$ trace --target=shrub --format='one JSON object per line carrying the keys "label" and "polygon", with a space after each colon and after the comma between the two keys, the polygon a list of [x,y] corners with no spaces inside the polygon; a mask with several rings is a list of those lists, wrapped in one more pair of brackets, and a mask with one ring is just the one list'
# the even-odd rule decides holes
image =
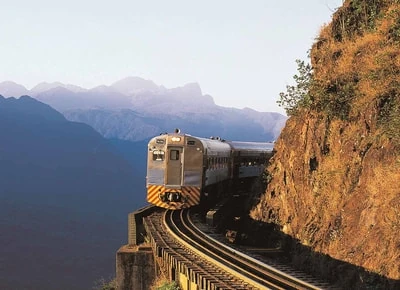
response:
{"label": "shrub", "polygon": [[159,290],[180,290],[180,289],[179,285],[175,282],[174,281],[172,282],[165,282],[160,286],[158,286],[154,289]]}
{"label": "shrub", "polygon": [[397,143],[400,143],[400,130],[399,132],[400,124],[400,96],[394,91],[390,91],[388,94],[380,98],[379,108],[378,123],[381,127],[386,135]]}
{"label": "shrub", "polygon": [[309,93],[312,80],[312,68],[310,64],[307,64],[303,61],[297,59],[296,62],[298,66],[298,70],[299,74],[294,75],[293,78],[297,85],[290,86],[286,86],[287,91],[286,93],[282,92],[279,94],[280,98],[277,102],[278,105],[284,108],[288,116],[296,115],[301,108],[310,107],[311,103],[311,97]]}
{"label": "shrub", "polygon": [[117,288],[116,280],[115,278],[109,281],[107,281],[103,278],[99,279],[101,280],[96,281],[95,286],[92,288],[95,290],[116,290]]}

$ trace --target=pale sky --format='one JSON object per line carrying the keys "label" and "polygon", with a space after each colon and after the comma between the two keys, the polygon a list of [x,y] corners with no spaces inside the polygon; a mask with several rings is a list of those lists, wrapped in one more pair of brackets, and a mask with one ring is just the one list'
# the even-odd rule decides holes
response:
{"label": "pale sky", "polygon": [[286,85],[293,84],[293,75],[297,72],[296,59],[307,60],[307,53],[323,25],[330,22],[333,12],[342,4],[342,0],[308,0],[304,1],[264,0],[204,0],[200,1],[182,0],[115,0],[111,1],[93,0],[0,0],[0,81],[14,81],[30,89],[38,83],[58,81],[90,88],[103,84],[107,85],[129,76],[136,76],[151,80],[168,88],[178,87],[191,82],[199,83],[204,93],[212,96],[217,105],[239,108],[249,107],[262,112],[285,112],[275,104],[279,97],[279,92],[286,91]]}

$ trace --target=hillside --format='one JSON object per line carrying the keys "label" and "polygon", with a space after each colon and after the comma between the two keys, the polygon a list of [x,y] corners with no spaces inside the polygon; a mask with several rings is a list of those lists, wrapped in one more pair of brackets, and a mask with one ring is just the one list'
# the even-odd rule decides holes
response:
{"label": "hillside", "polygon": [[111,143],[87,125],[67,121],[64,116],[50,107],[32,98],[25,96],[18,99],[0,97],[0,231],[2,235],[0,242],[0,289],[90,289],[96,280],[103,278],[108,279],[115,271],[115,249],[126,240],[127,214],[145,203],[144,187],[138,176],[143,174],[134,171],[131,166],[116,153]]}
{"label": "hillside", "polygon": [[400,168],[400,85],[400,1],[377,1],[347,0],[333,15],[332,22],[323,27],[311,50],[312,73],[307,85],[308,91],[298,95],[295,103],[286,103],[288,111],[291,115],[276,143],[276,153],[268,169],[269,184],[258,205],[252,210],[251,215],[254,219],[268,223],[277,223],[288,237],[292,247],[294,263],[340,283],[342,287],[349,289],[398,289],[400,285]]}

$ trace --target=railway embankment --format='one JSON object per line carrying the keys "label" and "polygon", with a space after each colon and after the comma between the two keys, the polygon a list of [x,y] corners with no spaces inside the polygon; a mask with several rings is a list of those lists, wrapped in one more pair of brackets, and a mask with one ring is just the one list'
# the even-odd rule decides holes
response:
{"label": "railway embankment", "polygon": [[[224,225],[216,226],[220,223],[218,219],[210,223],[211,217],[198,208],[190,211],[167,211],[161,208],[149,207],[130,214],[129,219],[129,244],[121,247],[117,253],[117,273],[116,281],[119,289],[153,289],[155,281],[162,277],[166,281],[174,281],[183,289],[205,289],[209,290],[228,289],[319,289],[338,289],[333,286],[304,272],[296,270],[284,261],[286,256],[282,248],[264,247],[247,244],[241,239],[231,243],[224,232],[228,232],[225,227],[230,228],[235,227],[240,211],[234,210],[231,216],[224,219]],[[221,210],[225,213],[230,213],[225,207],[232,208],[228,202],[210,209],[207,213]],[[241,230],[242,234],[249,231]],[[258,242],[265,241],[264,237]],[[143,241],[140,237],[146,236]],[[226,222],[231,219],[233,223]]]}
{"label": "railway embankment", "polygon": [[153,206],[148,206],[132,212],[128,216],[128,244],[121,246],[116,255],[116,280],[119,290],[146,289],[150,289],[151,286],[157,275],[156,269],[156,264],[153,251],[149,244],[145,239],[146,233],[143,222],[143,218],[153,213],[156,208]]}
{"label": "railway embankment", "polygon": [[147,246],[141,246],[123,245],[118,251],[116,257],[116,282],[119,287],[118,289],[124,290],[141,289],[149,289],[155,279],[155,265],[154,256],[151,248]]}

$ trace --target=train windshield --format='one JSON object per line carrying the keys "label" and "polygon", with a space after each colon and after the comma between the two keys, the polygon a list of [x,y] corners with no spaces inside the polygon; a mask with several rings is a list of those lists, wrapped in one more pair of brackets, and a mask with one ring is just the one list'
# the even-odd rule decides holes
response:
{"label": "train windshield", "polygon": [[164,156],[165,154],[163,150],[154,150],[153,153],[153,161],[162,161],[164,160]]}
{"label": "train windshield", "polygon": [[170,160],[179,160],[179,150],[170,150]]}

